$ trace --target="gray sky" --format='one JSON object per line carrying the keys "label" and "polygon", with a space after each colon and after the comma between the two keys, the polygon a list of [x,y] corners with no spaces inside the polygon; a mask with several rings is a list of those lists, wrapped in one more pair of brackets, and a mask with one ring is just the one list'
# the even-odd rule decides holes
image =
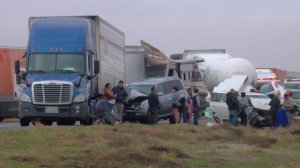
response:
{"label": "gray sky", "polygon": [[1,21],[0,34],[0,46],[17,46],[22,47],[26,46],[28,35],[27,25],[28,17],[33,16],[87,15],[98,15],[114,25],[124,32],[126,36],[126,45],[139,45],[139,40],[143,39],[168,54],[179,53],[186,49],[202,49],[225,48],[230,55],[237,57],[242,57],[250,60],[258,67],[276,67],[289,70],[300,71],[300,0],[105,0],[34,0],[1,0],[0,21]]}

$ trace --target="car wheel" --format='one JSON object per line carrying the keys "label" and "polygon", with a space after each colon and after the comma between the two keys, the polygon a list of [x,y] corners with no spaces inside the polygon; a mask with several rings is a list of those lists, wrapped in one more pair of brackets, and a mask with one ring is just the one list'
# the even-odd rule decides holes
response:
{"label": "car wheel", "polygon": [[179,124],[181,122],[181,118],[182,118],[180,114],[181,113],[178,113],[179,117],[178,115],[178,123],[176,123],[174,118],[173,115],[169,116],[169,123],[172,124]]}
{"label": "car wheel", "polygon": [[23,118],[21,119],[20,120],[20,125],[23,126],[29,126],[30,120]]}

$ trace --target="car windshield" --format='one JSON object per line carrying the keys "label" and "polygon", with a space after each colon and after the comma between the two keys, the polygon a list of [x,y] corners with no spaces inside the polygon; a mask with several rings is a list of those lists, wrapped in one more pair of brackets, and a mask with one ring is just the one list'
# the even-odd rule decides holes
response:
{"label": "car windshield", "polygon": [[265,94],[266,93],[273,92],[274,90],[274,88],[271,83],[269,83],[261,86],[259,92],[260,90],[260,92]]}
{"label": "car windshield", "polygon": [[34,53],[36,54],[31,54],[29,57],[28,71],[31,72],[69,72],[84,73],[85,71],[85,60],[83,55],[79,54],[54,54]]}
{"label": "car windshield", "polygon": [[128,90],[133,89],[144,94],[149,95],[151,91],[151,88],[155,86],[156,85],[152,85],[151,84],[147,85],[129,85],[126,89],[126,91],[130,91]]}
{"label": "car windshield", "polygon": [[293,92],[292,99],[300,99],[300,92]]}
{"label": "car windshield", "polygon": [[285,89],[300,89],[300,84],[296,83],[288,83],[284,84]]}

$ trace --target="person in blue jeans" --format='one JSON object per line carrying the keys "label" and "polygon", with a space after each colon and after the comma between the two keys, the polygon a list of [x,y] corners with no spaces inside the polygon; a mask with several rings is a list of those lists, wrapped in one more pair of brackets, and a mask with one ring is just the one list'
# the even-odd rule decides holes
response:
{"label": "person in blue jeans", "polygon": [[226,96],[227,96],[226,104],[227,104],[229,111],[229,121],[231,125],[236,126],[237,124],[237,118],[239,110],[239,102],[238,97],[237,99],[239,93],[237,92],[233,89],[231,89],[230,92],[228,92]]}
{"label": "person in blue jeans", "polygon": [[200,105],[200,98],[199,91],[196,87],[194,90],[194,93],[192,95],[193,105],[194,121],[194,125],[199,125],[200,109],[201,108]]}

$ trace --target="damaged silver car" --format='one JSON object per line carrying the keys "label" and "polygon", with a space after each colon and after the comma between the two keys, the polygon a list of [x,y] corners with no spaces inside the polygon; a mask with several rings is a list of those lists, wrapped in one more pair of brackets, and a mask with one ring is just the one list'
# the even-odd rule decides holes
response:
{"label": "damaged silver car", "polygon": [[169,119],[170,123],[174,123],[173,118],[171,111],[172,105],[171,97],[172,99],[172,88],[176,86],[179,88],[179,93],[181,93],[183,97],[187,98],[188,94],[179,78],[175,77],[168,77],[166,78],[150,78],[138,81],[131,84],[127,86],[126,90],[128,94],[124,109],[123,116],[125,121],[139,121],[142,123],[148,123],[148,107],[149,109],[148,100],[148,96],[150,93],[152,87],[156,87],[158,96],[159,96],[160,106],[158,113],[158,119]]}

